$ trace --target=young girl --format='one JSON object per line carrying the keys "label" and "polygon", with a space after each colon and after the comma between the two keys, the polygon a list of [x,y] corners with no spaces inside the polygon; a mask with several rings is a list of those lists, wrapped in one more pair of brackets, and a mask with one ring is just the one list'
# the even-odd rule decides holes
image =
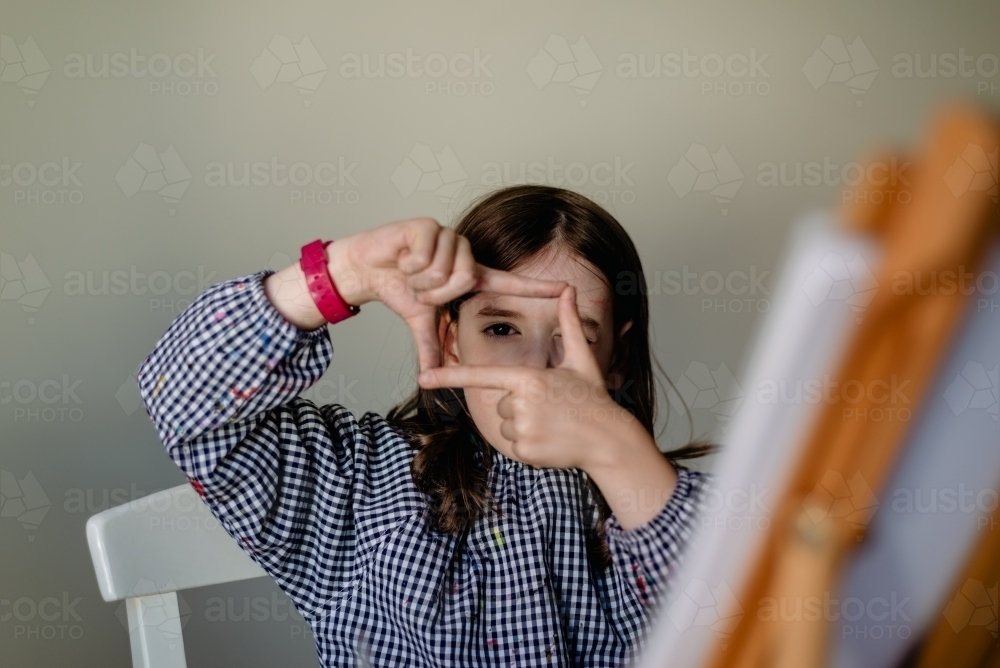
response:
{"label": "young girl", "polygon": [[640,259],[626,232],[607,211],[583,196],[558,188],[527,184],[498,190],[471,207],[454,231],[426,218],[396,222],[332,242],[327,249],[327,268],[337,291],[350,306],[380,300],[404,319],[414,334],[422,371],[415,395],[383,417],[369,411],[359,419],[340,404],[317,405],[297,395],[321,378],[331,362],[333,345],[299,263],[277,272],[266,269],[206,289],[170,326],[137,374],[142,397],[166,449],[228,533],[272,576],[312,627],[322,665],[437,666],[612,666],[622,664],[639,645],[648,614],[662,595],[692,530],[706,476],[670,462],[697,449],[660,453],[652,437],[656,400],[648,338],[648,308]]}

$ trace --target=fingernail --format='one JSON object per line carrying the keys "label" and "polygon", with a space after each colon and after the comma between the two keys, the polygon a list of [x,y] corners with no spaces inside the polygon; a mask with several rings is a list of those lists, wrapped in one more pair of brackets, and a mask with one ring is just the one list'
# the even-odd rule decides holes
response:
{"label": "fingernail", "polygon": [[423,384],[427,383],[431,379],[431,375],[428,371],[424,371],[419,374],[418,379],[418,383]]}

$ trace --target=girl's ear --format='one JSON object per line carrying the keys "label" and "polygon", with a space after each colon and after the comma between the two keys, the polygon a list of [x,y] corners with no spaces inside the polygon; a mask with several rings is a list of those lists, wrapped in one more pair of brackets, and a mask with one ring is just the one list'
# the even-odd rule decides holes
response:
{"label": "girl's ear", "polygon": [[452,319],[446,312],[440,319],[438,325],[438,336],[441,343],[441,354],[442,366],[456,366],[460,364],[458,356],[457,345],[457,321]]}
{"label": "girl's ear", "polygon": [[611,364],[611,369],[608,375],[608,384],[612,390],[618,390],[624,382],[624,376],[621,371],[623,368],[627,359],[628,353],[627,347],[624,340],[624,336],[633,325],[633,320],[627,320],[623,325],[618,333]]}

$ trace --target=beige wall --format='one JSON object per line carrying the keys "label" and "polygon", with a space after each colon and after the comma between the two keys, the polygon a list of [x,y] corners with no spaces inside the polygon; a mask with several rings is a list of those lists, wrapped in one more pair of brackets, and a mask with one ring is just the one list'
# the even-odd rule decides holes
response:
{"label": "beige wall", "polygon": [[[670,3],[603,3],[136,2],[64,3],[12,0],[0,4],[4,68],[0,81],[0,241],[4,285],[0,299],[0,460],[5,504],[37,481],[44,518],[23,522],[0,509],[0,665],[130,665],[122,609],[99,598],[83,530],[91,512],[184,481],[159,444],[130,376],[186,302],[211,283],[296,260],[299,246],[317,237],[334,238],[399,218],[428,214],[445,223],[472,198],[494,187],[497,173],[516,178],[523,162],[552,184],[573,187],[606,204],[636,240],[654,290],[651,301],[658,357],[674,381],[703,369],[736,375],[759,313],[766,309],[786,233],[800,212],[836,203],[845,166],[874,143],[906,143],[918,136],[934,103],[952,93],[999,107],[1000,5],[988,2]],[[189,665],[315,665],[314,648],[302,622],[282,618],[288,602],[268,580],[183,593]],[[406,328],[375,304],[331,331],[337,353],[317,398],[343,403],[356,412],[386,409],[410,388],[414,360]],[[289,168],[298,183],[233,186],[220,173],[271,161]],[[352,76],[352,62],[403,59],[418,58],[402,76]],[[798,162],[827,166],[816,184],[768,185],[775,169],[793,173]],[[719,435],[727,407],[694,411],[696,433]],[[905,76],[905,64],[915,56],[939,59],[936,77]],[[116,295],[90,292],[116,270],[135,280]],[[844,83],[828,71],[848,44],[852,81]],[[161,190],[138,190],[157,159],[166,164]],[[306,71],[297,81],[281,81],[275,73],[283,55]],[[677,417],[660,440],[668,448],[682,442],[688,425]],[[32,610],[49,596],[58,600],[59,618],[51,622]],[[665,279],[685,271],[697,274],[679,294]],[[651,72],[658,61],[661,76],[627,76],[632,58]],[[718,278],[732,277],[734,289],[709,295]],[[710,174],[692,184],[698,166],[722,180],[713,194]],[[740,272],[759,278],[756,287],[743,293]],[[949,77],[948,59],[964,55],[962,70]],[[257,606],[241,621],[246,596]],[[49,404],[31,393],[45,384]],[[97,76],[107,54],[108,76]]]}

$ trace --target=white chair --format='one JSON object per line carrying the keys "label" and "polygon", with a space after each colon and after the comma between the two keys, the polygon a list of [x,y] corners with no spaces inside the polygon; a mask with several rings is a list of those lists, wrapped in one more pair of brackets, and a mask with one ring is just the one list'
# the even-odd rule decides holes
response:
{"label": "white chair", "polygon": [[87,523],[87,538],[101,593],[106,602],[125,600],[134,668],[185,668],[186,664],[177,591],[198,587],[267,576],[225,531],[190,485],[184,484],[102,512],[91,517]]}

